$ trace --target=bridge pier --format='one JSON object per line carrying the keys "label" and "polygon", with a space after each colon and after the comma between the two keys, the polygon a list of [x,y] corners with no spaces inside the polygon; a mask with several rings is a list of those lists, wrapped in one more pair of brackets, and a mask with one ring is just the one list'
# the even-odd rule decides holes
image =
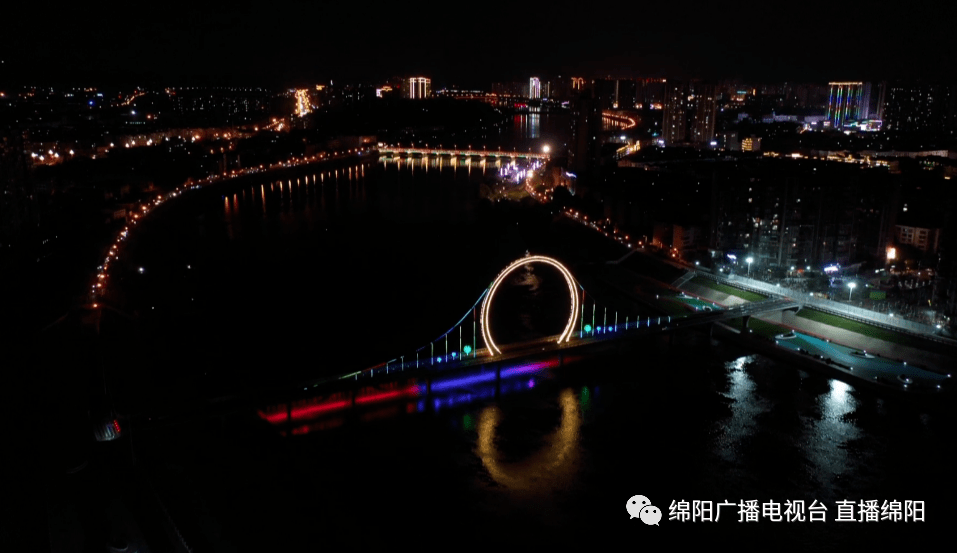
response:
{"label": "bridge pier", "polygon": [[425,412],[433,415],[435,408],[432,397],[432,377],[426,374],[426,394],[424,402],[425,402]]}

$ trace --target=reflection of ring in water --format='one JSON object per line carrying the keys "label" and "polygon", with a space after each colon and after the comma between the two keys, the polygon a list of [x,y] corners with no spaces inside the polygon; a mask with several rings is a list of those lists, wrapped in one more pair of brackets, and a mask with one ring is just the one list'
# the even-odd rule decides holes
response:
{"label": "reflection of ring in water", "polygon": [[581,422],[581,416],[575,396],[571,390],[564,390],[559,398],[562,414],[560,427],[546,440],[552,445],[543,449],[530,458],[518,463],[503,464],[498,460],[500,455],[495,446],[495,432],[501,413],[497,406],[490,406],[484,409],[480,415],[477,427],[478,435],[478,452],[483,464],[496,482],[514,488],[529,489],[550,478],[562,476],[563,472],[570,470],[575,455]]}

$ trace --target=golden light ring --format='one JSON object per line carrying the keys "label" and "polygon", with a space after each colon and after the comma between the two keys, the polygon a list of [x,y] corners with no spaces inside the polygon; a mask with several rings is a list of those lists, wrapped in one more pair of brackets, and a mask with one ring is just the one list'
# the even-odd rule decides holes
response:
{"label": "golden light ring", "polygon": [[490,329],[490,307],[492,299],[501,283],[514,271],[526,265],[533,263],[543,263],[554,267],[561,272],[569,289],[570,297],[570,313],[568,321],[563,331],[558,338],[557,343],[568,342],[571,337],[577,317],[579,306],[577,283],[568,269],[555,259],[544,256],[527,256],[511,263],[496,277],[489,289],[482,304],[480,322],[483,339],[490,355],[500,354],[501,351],[492,339]]}

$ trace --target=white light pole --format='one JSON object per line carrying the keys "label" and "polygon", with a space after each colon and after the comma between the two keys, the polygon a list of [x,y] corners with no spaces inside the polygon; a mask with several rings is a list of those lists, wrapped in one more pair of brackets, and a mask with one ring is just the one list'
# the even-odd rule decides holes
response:
{"label": "white light pole", "polygon": [[848,284],[849,290],[849,301],[851,301],[851,297],[853,290],[856,286],[856,284],[855,282],[851,282]]}
{"label": "white light pole", "polygon": [[748,264],[748,277],[750,277],[750,275],[751,263],[753,262],[753,258],[752,257],[748,257],[746,260],[746,261]]}

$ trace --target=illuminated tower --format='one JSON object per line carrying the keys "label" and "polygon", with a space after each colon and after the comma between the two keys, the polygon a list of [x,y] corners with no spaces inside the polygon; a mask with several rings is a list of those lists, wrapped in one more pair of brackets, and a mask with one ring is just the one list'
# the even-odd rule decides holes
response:
{"label": "illuminated tower", "polygon": [[539,77],[531,77],[529,81],[529,92],[528,97],[531,99],[541,99],[541,85]]}
{"label": "illuminated tower", "polygon": [[431,87],[431,79],[424,77],[411,77],[406,80],[406,97],[410,99],[421,99],[430,97]]}
{"label": "illuminated tower", "polygon": [[862,82],[829,82],[830,88],[826,118],[832,128],[842,128],[851,121],[857,121],[861,119],[862,109],[864,102],[864,87]]}

